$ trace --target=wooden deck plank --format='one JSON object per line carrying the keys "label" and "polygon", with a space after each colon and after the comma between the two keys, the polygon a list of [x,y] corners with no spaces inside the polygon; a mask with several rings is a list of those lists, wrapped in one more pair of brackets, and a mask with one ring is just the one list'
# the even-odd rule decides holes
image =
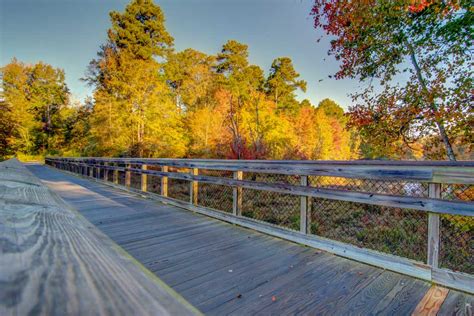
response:
{"label": "wooden deck plank", "polygon": [[423,298],[419,302],[419,303],[411,315],[415,316],[426,316],[437,315],[440,308],[447,296],[449,291],[448,289],[438,286],[432,286],[427,292]]}
{"label": "wooden deck plank", "polygon": [[458,291],[450,290],[445,300],[438,313],[439,316],[457,315],[460,316],[470,316],[474,315],[474,297]]}
{"label": "wooden deck plank", "polygon": [[[153,315],[198,314],[197,310],[155,276],[146,271],[139,263],[128,255],[83,217],[47,188],[15,159],[0,163],[0,315],[129,315]],[[15,173],[21,181],[13,181]]]}
{"label": "wooden deck plank", "polygon": [[[39,166],[34,170],[60,192],[62,184],[67,183],[68,190],[79,186],[78,192],[93,191],[85,196],[95,198],[100,206],[96,208],[88,202],[83,214],[125,249],[202,311],[210,315],[259,313],[259,314],[409,314],[414,310],[429,288],[429,283],[366,265],[229,224],[168,205],[148,200],[131,193],[122,194],[120,190]],[[439,313],[470,303],[473,296],[448,296]],[[81,211],[81,200],[76,192],[67,199]],[[101,214],[101,206],[106,204],[120,205],[115,212],[113,208],[104,208]]]}

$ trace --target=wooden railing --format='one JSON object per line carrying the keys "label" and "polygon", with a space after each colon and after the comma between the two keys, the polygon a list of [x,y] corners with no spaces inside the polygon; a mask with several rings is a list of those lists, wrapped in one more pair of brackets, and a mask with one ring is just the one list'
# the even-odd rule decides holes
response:
{"label": "wooden railing", "polygon": [[[472,241],[474,229],[474,204],[472,197],[474,178],[474,161],[454,162],[368,161],[261,161],[182,159],[100,158],[47,158],[45,163],[56,168],[94,178],[115,185],[119,185],[119,173],[124,176],[122,188],[141,193],[168,203],[266,233],[337,254],[342,256],[458,289],[474,293],[474,282],[472,262],[473,250],[469,245]],[[393,209],[415,210],[402,216],[412,216],[417,219],[418,231],[426,232],[425,249],[412,248],[426,255],[422,260],[418,254],[402,256],[395,250],[395,255],[384,249],[394,247],[392,240],[382,247],[370,247],[360,241],[348,242],[343,238],[320,235],[312,222],[320,207],[312,205],[313,201],[340,201],[349,207],[341,211],[349,213],[353,205],[364,205],[377,211],[365,215],[382,216]],[[244,198],[252,198],[252,192],[271,192],[279,196],[299,196],[297,229],[279,226],[278,221],[257,220],[243,211]],[[463,273],[440,265],[440,249],[442,237],[440,226],[444,220],[449,227],[461,227],[455,232],[462,238],[471,240],[460,244],[460,252],[464,253]],[[232,188],[232,211],[224,212],[217,207],[211,208],[202,205],[198,198],[201,185],[215,185]],[[187,201],[170,198],[169,193],[169,179],[189,182]],[[287,181],[259,181],[255,176],[248,178],[248,174],[283,175],[298,179],[298,183]],[[404,185],[404,192],[393,192],[379,189],[374,192],[361,185],[364,181],[393,189],[396,183]],[[345,181],[345,185],[315,185],[310,182],[322,178]],[[147,177],[159,177],[160,190],[153,193],[149,192]],[[427,188],[425,194],[409,194],[413,188]],[[218,171],[227,172],[227,176],[206,175],[207,171]],[[140,183],[133,188],[132,176],[140,176]],[[349,181],[360,183],[353,189],[347,185]],[[457,197],[460,186],[464,189],[462,198]],[[408,233],[406,238],[411,238],[414,233]],[[244,197],[243,190],[249,190]],[[456,253],[454,248],[449,252]]]}

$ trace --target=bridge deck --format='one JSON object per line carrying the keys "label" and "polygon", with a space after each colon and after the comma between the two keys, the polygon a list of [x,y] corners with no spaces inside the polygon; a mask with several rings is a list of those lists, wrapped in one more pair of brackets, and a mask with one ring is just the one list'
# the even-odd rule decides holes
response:
{"label": "bridge deck", "polygon": [[[161,203],[151,201],[111,187],[67,174],[39,165],[30,165],[29,169],[52,189],[96,226],[196,307],[206,314],[247,314],[251,313],[270,314],[376,314],[410,314],[415,310],[424,297],[429,300],[430,283],[363,264],[226,223]],[[438,314],[469,313],[474,303],[474,296],[450,290]],[[434,305],[429,302],[426,306]]]}

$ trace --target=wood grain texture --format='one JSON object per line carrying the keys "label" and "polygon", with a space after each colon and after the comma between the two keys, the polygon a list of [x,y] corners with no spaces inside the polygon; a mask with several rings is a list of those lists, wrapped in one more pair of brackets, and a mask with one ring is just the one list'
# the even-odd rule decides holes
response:
{"label": "wood grain texture", "polygon": [[[470,293],[474,293],[473,283],[473,276],[463,273],[440,269],[433,268],[425,264],[400,257],[374,251],[327,239],[314,235],[306,235],[273,225],[238,216],[231,214],[224,213],[178,200],[168,198],[151,193],[145,193],[150,198],[183,208],[212,217],[278,237],[320,249],[345,257],[352,259],[425,280],[432,281],[438,284]],[[140,194],[145,194],[132,188],[126,188],[126,190]],[[124,186],[117,186],[115,187],[124,190]]]}
{"label": "wood grain texture", "polygon": [[16,160],[9,160],[0,164],[0,315],[131,315],[182,314],[189,315],[199,313],[191,305],[122,250],[106,236],[99,231],[55,194],[48,189]]}
{"label": "wood grain texture", "polygon": [[449,290],[445,288],[437,286],[432,286],[425,295],[422,300],[421,300],[412,314],[414,316],[436,316],[438,313],[448,294]]}
{"label": "wood grain texture", "polygon": [[58,164],[68,162],[93,164],[106,161],[111,162],[130,163],[190,168],[271,173],[301,175],[309,175],[388,180],[399,180],[447,183],[474,184],[474,161],[459,161],[455,162],[443,161],[387,161],[369,160],[347,161],[318,161],[244,160],[195,159],[154,159],[132,158],[56,158],[48,157],[45,162]]}
{"label": "wood grain texture", "polygon": [[[163,198],[164,204],[148,199],[139,198],[144,194],[133,190],[125,191],[99,183],[48,168],[37,166],[34,171],[66,200],[76,206],[85,216],[158,276],[165,281],[203,312],[209,315],[285,314],[332,315],[366,314],[407,315],[412,312],[430,287],[430,283],[349,260],[320,251],[226,223],[172,206],[173,201]],[[452,306],[461,305],[459,295],[450,299],[450,306],[442,308],[448,315]],[[468,302],[474,297],[465,294],[464,301]],[[294,232],[298,237],[303,234]],[[82,200],[79,195],[86,196]]]}
{"label": "wood grain texture", "polygon": [[210,176],[194,175],[176,172],[168,172],[149,170],[144,170],[133,168],[119,168],[119,170],[128,173],[132,172],[137,174],[144,173],[162,177],[162,179],[167,178],[206,183],[273,192],[280,193],[343,201],[398,208],[403,208],[435,213],[466,216],[474,216],[474,202],[459,201],[407,196],[381,194],[369,192],[362,192],[347,190],[318,188],[309,186],[293,185],[281,183],[268,183],[253,181],[224,178]]}

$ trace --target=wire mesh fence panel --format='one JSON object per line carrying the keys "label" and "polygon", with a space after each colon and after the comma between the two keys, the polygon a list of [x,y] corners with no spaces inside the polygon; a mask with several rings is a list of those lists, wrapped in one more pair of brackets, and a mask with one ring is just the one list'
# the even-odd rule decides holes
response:
{"label": "wire mesh fence panel", "polygon": [[125,172],[123,171],[118,171],[118,184],[121,185],[125,185],[125,177],[126,179]]}
{"label": "wire mesh fence panel", "polygon": [[[467,273],[474,274],[474,217],[446,215],[442,215],[440,222],[440,267],[446,268]],[[441,191],[441,198],[448,200],[474,201],[474,185],[452,184],[443,184]]]}
{"label": "wire mesh fence panel", "polygon": [[[232,213],[233,207],[233,188],[229,186],[205,183],[199,183],[198,196],[198,205],[222,211],[229,213]],[[216,170],[210,170],[200,169],[199,172],[200,175],[229,178],[233,177],[233,172],[228,171]]]}
{"label": "wire mesh fence panel", "polygon": [[441,189],[441,197],[442,199],[451,200],[470,201],[474,201],[474,185],[458,184],[442,184]]}
{"label": "wire mesh fence panel", "polygon": [[141,190],[141,174],[132,172],[130,174],[130,187],[139,190]]}
{"label": "wire mesh fence panel", "polygon": [[460,216],[442,215],[440,221],[440,267],[447,268],[455,271],[459,271],[467,273],[474,274],[474,217]]}
{"label": "wire mesh fence panel", "polygon": [[[161,194],[161,181],[162,177],[159,176],[147,175],[147,191],[152,193]],[[161,167],[159,166],[148,165],[147,168],[148,170],[157,171],[161,171]]]}
{"label": "wire mesh fence panel", "polygon": [[399,181],[387,181],[367,179],[358,179],[324,176],[309,176],[309,185],[321,188],[353,191],[368,192],[382,194],[411,196],[416,197],[428,197],[428,189],[429,185],[426,183]]}
{"label": "wire mesh fence panel", "polygon": [[101,166],[99,171],[98,174],[98,178],[102,180],[104,179],[105,169]]}
{"label": "wire mesh fence panel", "polygon": [[[190,197],[190,182],[185,180],[174,179],[168,178],[168,197],[183,201],[189,202]],[[181,168],[177,168],[169,167],[169,172],[189,173],[189,169]]]}
{"label": "wire mesh fence panel", "polygon": [[[294,230],[299,230],[300,220],[300,197],[294,195],[248,189],[242,189],[242,216],[273,224]],[[300,176],[292,175],[273,174],[261,173],[245,172],[243,175],[243,180],[270,183],[278,183],[295,185],[299,185],[300,181]]]}
{"label": "wire mesh fence panel", "polygon": [[243,189],[242,192],[243,199],[242,204],[242,216],[273,224],[295,230],[299,230],[300,216],[300,198],[297,196],[272,192],[261,191],[249,189]]}
{"label": "wire mesh fence panel", "polygon": [[311,212],[310,233],[327,238],[355,245],[359,247],[367,248],[424,262],[426,261],[427,243],[427,214],[417,211],[349,202],[314,198],[311,201]]}
{"label": "wire mesh fence panel", "polygon": [[300,176],[294,175],[272,174],[260,173],[248,172],[244,172],[243,175],[243,180],[260,182],[271,183],[279,183],[295,185],[299,185],[300,181]]}

